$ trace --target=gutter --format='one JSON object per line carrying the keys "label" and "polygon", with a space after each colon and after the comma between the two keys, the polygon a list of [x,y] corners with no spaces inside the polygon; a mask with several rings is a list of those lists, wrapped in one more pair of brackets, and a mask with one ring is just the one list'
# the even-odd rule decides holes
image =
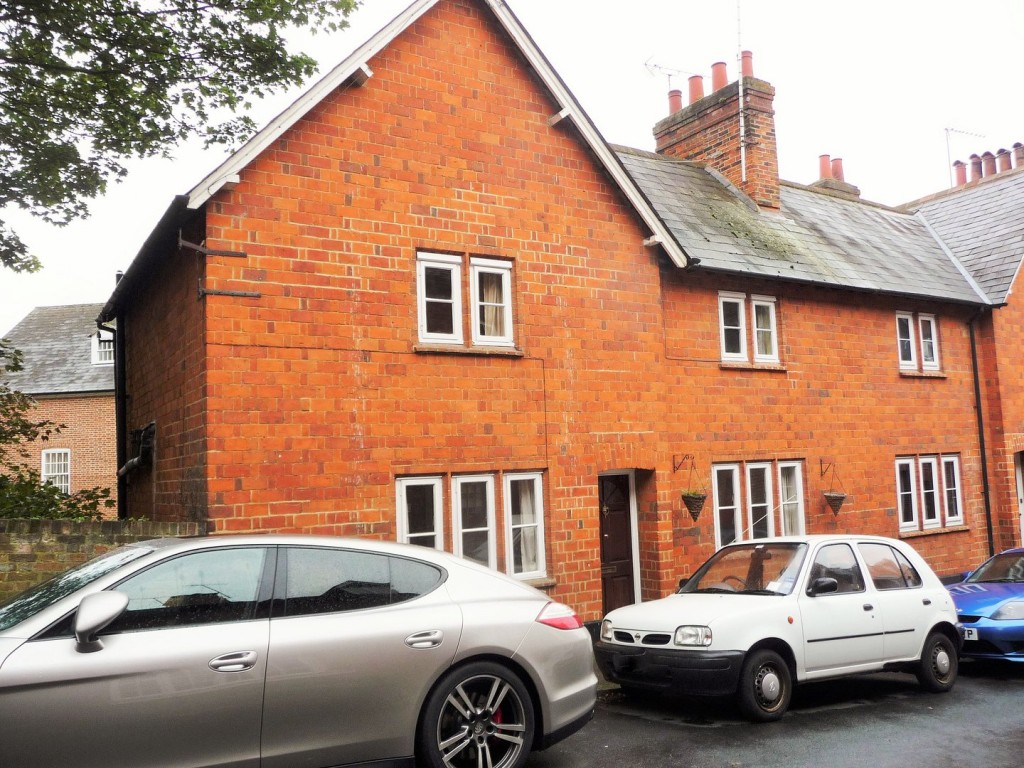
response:
{"label": "gutter", "polygon": [[[126,454],[126,439],[127,398],[125,390],[126,373],[124,347],[123,341],[117,327],[105,325],[102,316],[96,320],[96,325],[99,330],[111,333],[114,341],[115,436],[116,456],[116,465],[120,468],[124,466]],[[118,470],[117,477],[117,516],[119,520],[127,519],[127,478]]]}

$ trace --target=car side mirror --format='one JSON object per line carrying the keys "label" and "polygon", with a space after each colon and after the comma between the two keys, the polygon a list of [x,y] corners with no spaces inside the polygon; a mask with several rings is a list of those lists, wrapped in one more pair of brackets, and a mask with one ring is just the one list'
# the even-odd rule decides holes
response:
{"label": "car side mirror", "polygon": [[807,594],[812,597],[823,594],[838,592],[838,582],[835,578],[827,577],[820,577],[813,580],[807,590]]}
{"label": "car side mirror", "polygon": [[76,649],[82,653],[89,653],[101,650],[104,645],[96,638],[97,634],[120,616],[127,607],[129,599],[126,594],[114,591],[103,591],[88,595],[80,602],[74,622],[74,632],[77,643]]}

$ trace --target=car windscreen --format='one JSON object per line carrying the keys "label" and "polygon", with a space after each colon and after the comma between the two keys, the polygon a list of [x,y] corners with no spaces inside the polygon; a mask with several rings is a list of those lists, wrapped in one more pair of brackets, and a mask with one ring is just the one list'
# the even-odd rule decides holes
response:
{"label": "car windscreen", "polygon": [[15,596],[0,606],[0,631],[8,629],[27,619],[68,595],[128,563],[153,551],[151,547],[137,546],[128,546],[110,551],[39,584]]}
{"label": "car windscreen", "polygon": [[806,544],[795,542],[773,543],[759,543],[755,541],[747,544],[726,547],[715,554],[680,588],[679,593],[711,592],[771,595],[787,595],[793,591],[807,548]]}
{"label": "car windscreen", "polygon": [[1006,552],[997,555],[988,560],[967,578],[966,582],[1007,582],[1011,583],[1024,582],[1024,553],[1016,552]]}

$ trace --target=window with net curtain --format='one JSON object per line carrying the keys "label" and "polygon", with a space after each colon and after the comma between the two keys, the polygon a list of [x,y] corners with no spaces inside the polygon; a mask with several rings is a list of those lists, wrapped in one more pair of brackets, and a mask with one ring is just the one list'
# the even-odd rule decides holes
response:
{"label": "window with net curtain", "polygon": [[470,260],[472,280],[472,304],[474,309],[473,328],[473,343],[478,345],[509,346],[513,345],[511,301],[511,262],[492,259],[474,258]]}
{"label": "window with net curtain", "polygon": [[543,500],[541,473],[509,473],[504,476],[504,488],[507,552],[507,569],[511,575],[527,578],[538,578],[546,575],[546,567],[544,547]]}

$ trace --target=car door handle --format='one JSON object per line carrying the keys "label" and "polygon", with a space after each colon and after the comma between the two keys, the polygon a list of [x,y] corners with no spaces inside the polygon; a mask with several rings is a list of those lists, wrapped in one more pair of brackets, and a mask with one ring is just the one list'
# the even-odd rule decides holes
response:
{"label": "car door handle", "polygon": [[864,611],[869,611],[874,610],[874,606],[870,603],[866,603],[862,606]]}
{"label": "car door handle", "polygon": [[932,600],[928,598],[924,598],[922,602],[926,606],[928,606],[932,604]]}
{"label": "car door handle", "polygon": [[437,647],[441,645],[443,638],[443,632],[440,630],[431,630],[412,634],[405,639],[406,646],[416,649],[425,649]]}
{"label": "car door handle", "polygon": [[258,657],[256,652],[251,651],[232,652],[215,658],[209,662],[209,666],[213,671],[220,672],[239,672],[248,670],[254,667]]}

